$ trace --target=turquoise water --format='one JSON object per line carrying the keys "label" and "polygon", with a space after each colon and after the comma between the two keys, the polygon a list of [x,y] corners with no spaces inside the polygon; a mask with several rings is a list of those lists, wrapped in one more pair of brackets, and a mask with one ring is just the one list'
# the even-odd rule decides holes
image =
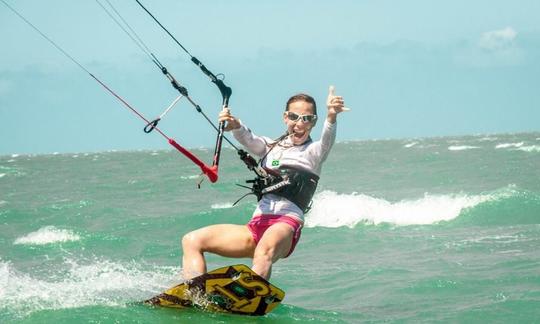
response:
{"label": "turquoise water", "polygon": [[[236,186],[251,176],[231,150],[225,150],[218,184],[204,182],[201,189],[196,189],[198,170],[182,156],[173,151],[108,152],[41,155],[13,155],[0,157],[0,322],[44,323],[185,322],[366,322],[538,322],[540,318],[540,133],[397,140],[338,142],[325,166],[313,209],[307,216],[302,238],[294,254],[274,266],[272,282],[287,292],[284,303],[264,318],[251,318],[186,310],[156,309],[137,303],[180,281],[180,237],[190,230],[214,223],[246,223],[255,205],[254,198],[244,199],[236,208],[231,205],[245,190]],[[239,262],[249,264],[249,260],[234,260],[209,255],[209,266],[213,268]],[[211,161],[211,151],[197,150],[207,161]]]}

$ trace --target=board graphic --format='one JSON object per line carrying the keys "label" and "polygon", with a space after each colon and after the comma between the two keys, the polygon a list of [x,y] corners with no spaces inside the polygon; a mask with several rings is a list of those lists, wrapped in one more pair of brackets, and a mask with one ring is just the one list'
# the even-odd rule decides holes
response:
{"label": "board graphic", "polygon": [[159,306],[180,308],[195,307],[211,311],[232,313],[246,315],[264,315],[271,311],[283,300],[285,293],[251,270],[248,266],[240,264],[223,267],[209,272],[173,287],[163,293],[145,301],[145,303]]}

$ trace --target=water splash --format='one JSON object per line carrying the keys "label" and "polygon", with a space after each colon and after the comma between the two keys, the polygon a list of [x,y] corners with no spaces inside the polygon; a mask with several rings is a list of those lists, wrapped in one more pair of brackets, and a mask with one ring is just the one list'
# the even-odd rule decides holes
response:
{"label": "water splash", "polygon": [[94,305],[111,306],[123,306],[130,302],[145,300],[152,295],[164,290],[167,286],[180,281],[178,268],[151,265],[134,262],[122,263],[101,259],[85,260],[66,258],[62,266],[67,267],[67,271],[61,270],[57,280],[51,280],[51,276],[44,278],[38,278],[14,268],[11,263],[0,260],[0,311],[6,311],[19,317],[23,317],[36,311],[75,308]]}
{"label": "water splash", "polygon": [[34,232],[27,234],[16,239],[13,244],[20,245],[41,245],[74,241],[78,241],[82,238],[79,235],[70,230],[63,229],[59,229],[53,226],[45,226]]}

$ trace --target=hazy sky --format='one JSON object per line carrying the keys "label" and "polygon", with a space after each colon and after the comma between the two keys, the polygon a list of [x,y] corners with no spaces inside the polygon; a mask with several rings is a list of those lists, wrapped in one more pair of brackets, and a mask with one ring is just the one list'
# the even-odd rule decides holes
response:
{"label": "hazy sky", "polygon": [[[339,117],[338,140],[416,137],[507,132],[540,131],[540,1],[419,1],[153,1],[145,0],[145,4],[180,41],[213,72],[226,74],[225,82],[233,89],[230,105],[233,113],[239,117],[256,133],[276,137],[284,131],[281,117],[286,99],[297,92],[308,92],[315,97],[323,114],[328,85],[333,84],[352,110]],[[168,147],[161,136],[141,132],[144,124],[106,92],[92,79],[0,3],[0,154],[68,152],[158,148]],[[65,1],[5,0],[80,62],[149,118],[158,116],[178,95],[163,75],[93,0]],[[132,26],[153,52],[212,118],[219,112],[221,99],[217,89],[134,1],[109,0]],[[213,146],[215,133],[194,108],[183,99],[162,121],[160,128],[186,146]]]}

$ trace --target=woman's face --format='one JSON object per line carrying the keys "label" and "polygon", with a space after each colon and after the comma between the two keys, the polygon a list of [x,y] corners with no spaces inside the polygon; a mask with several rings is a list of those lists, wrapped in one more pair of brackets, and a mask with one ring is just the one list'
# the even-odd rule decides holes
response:
{"label": "woman's face", "polygon": [[311,121],[304,121],[304,119],[310,119],[308,118],[301,118],[301,117],[296,120],[292,119],[297,115],[298,116],[313,115],[313,109],[312,104],[304,101],[296,101],[289,104],[289,110],[284,113],[284,121],[287,126],[288,132],[292,135],[291,138],[294,145],[301,145],[307,140],[314,125],[315,119]]}

